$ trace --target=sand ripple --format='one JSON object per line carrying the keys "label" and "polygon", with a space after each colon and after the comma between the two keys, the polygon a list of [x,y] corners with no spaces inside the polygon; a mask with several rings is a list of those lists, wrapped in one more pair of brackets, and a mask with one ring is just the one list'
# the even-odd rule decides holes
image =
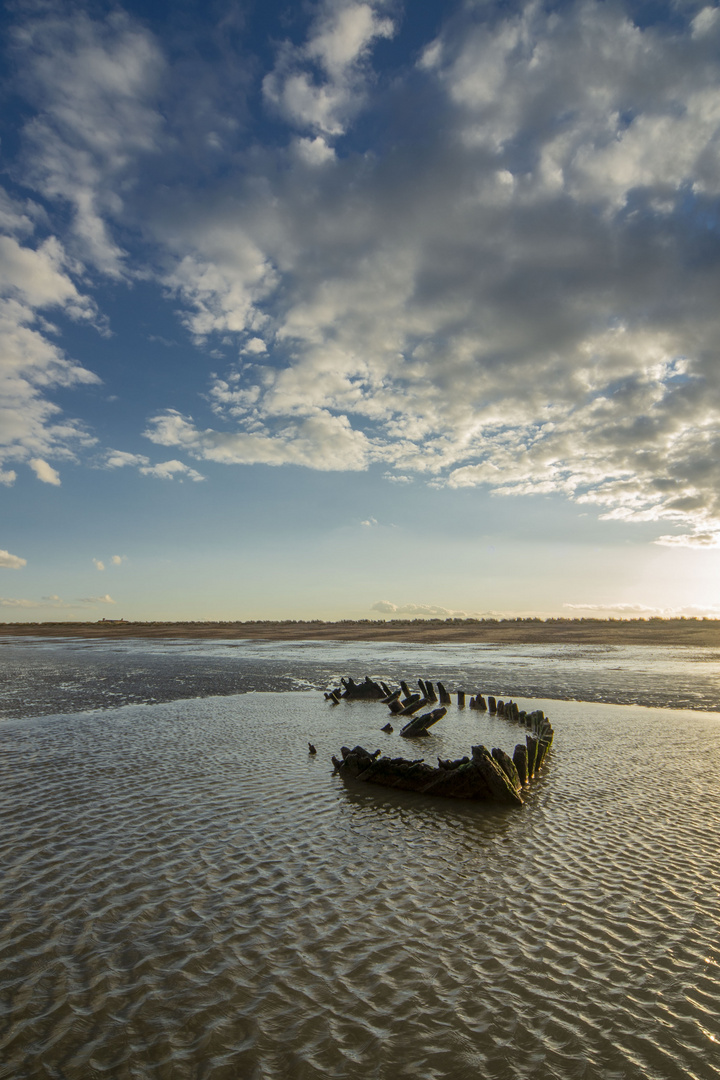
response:
{"label": "sand ripple", "polygon": [[[381,734],[382,709],[360,703],[330,709],[316,695],[294,693],[228,697],[8,724],[0,732],[0,862],[4,889],[0,938],[0,1078],[286,1080],[309,1078],[600,1078],[606,1080],[720,1078],[718,997],[720,757],[716,716],[572,703],[544,703],[558,732],[550,763],[521,810],[438,802],[415,795],[343,784],[329,769],[330,753],[358,741],[399,752],[398,737]],[[441,731],[422,743],[427,758],[456,756],[478,740],[512,750],[518,732],[502,721],[453,709]],[[308,737],[319,747],[317,759],[307,757]]]}

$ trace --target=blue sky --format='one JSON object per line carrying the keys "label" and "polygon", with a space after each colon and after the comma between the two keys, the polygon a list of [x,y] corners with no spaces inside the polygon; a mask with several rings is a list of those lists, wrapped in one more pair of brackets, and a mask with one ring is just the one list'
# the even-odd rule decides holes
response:
{"label": "blue sky", "polygon": [[0,619],[361,618],[425,615],[717,615],[720,611],[720,198],[720,11],[702,3],[392,3],[346,0],[306,3],[67,4],[36,0],[5,7],[0,182]]}

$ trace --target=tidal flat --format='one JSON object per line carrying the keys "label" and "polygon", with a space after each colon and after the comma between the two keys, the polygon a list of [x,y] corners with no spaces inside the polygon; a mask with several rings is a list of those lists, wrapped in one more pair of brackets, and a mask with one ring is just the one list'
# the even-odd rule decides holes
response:
{"label": "tidal flat", "polygon": [[[181,643],[6,640],[0,647],[0,815],[4,897],[0,941],[0,1078],[222,1078],[266,1080],[317,1078],[634,1078],[718,1077],[720,718],[716,711],[720,661],[714,651],[527,646],[521,648],[340,643]],[[330,758],[342,744],[410,756],[397,734],[384,733],[385,707],[367,701],[328,706],[319,690],[341,675],[442,678],[449,687],[514,696],[520,706],[545,709],[557,733],[547,764],[520,809],[456,802],[344,783],[332,773]],[[511,750],[520,732],[504,720],[454,706],[421,745],[426,760],[461,756],[475,742]]]}

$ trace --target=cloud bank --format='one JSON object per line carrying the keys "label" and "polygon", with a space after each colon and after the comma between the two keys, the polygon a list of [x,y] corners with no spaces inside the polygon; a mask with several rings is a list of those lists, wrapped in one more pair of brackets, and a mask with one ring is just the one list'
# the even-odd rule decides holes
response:
{"label": "cloud bank", "polygon": [[[257,105],[243,138],[218,86],[239,64],[237,55],[212,68],[193,55],[195,89],[205,96],[206,153],[194,155],[197,124],[180,106],[183,69],[146,28],[121,11],[104,19],[80,13],[41,15],[23,25],[18,40],[27,98],[35,112],[24,128],[23,180],[49,207],[70,210],[66,235],[40,237],[28,208],[7,201],[5,315],[11,360],[4,383],[10,418],[7,461],[75,454],[90,437],[80,424],[59,422],[47,388],[95,379],[54,345],[39,312],[57,307],[74,320],[95,319],[94,303],[78,289],[83,272],[118,280],[150,279],[161,286],[196,346],[221,361],[191,416],[166,391],[166,407],[149,415],[146,438],[198,462],[356,471],[381,463],[391,479],[490,489],[498,495],[558,494],[614,520],[665,523],[657,543],[709,547],[720,537],[720,213],[720,19],[716,8],[678,8],[671,22],[640,23],[630,6],[585,0],[562,7],[470,5],[451,11],[436,37],[397,68],[382,67],[379,48],[400,33],[402,19],[382,4],[328,1],[311,8],[304,35],[277,43],[271,67],[256,76]],[[119,451],[109,465],[133,464],[146,476],[200,480],[203,475],[175,458],[154,466],[142,455]],[[60,483],[50,465],[39,478]]]}

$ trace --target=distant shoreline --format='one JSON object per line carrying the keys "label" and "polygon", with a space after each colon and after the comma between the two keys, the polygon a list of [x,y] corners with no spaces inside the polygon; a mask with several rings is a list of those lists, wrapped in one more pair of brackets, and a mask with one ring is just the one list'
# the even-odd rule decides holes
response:
{"label": "distant shoreline", "polygon": [[436,644],[471,643],[524,644],[568,644],[720,646],[720,620],[689,619],[605,620],[584,619],[459,620],[320,621],[172,622],[84,622],[0,623],[0,637],[73,637],[104,640],[129,638],[218,640],[223,639],[246,639],[276,641],[333,640],[338,641],[379,641]]}

